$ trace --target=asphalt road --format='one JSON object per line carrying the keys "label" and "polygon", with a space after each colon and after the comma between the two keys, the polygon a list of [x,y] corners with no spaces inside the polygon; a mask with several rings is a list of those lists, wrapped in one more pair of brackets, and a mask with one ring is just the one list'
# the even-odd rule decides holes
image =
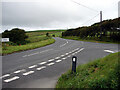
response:
{"label": "asphalt road", "polygon": [[58,77],[69,69],[71,69],[71,62],[72,56],[77,56],[78,60],[77,61],[77,65],[79,64],[83,64],[93,60],[97,58],[103,57],[111,53],[114,53],[118,51],[118,45],[116,44],[108,44],[96,43],[79,41],[63,39],[59,38],[55,38],[56,42],[53,44],[43,47],[35,49],[12,54],[8,55],[2,57],[2,67],[3,73],[1,77],[0,75],[0,79],[2,79],[2,84],[3,88],[54,88],[57,81]]}

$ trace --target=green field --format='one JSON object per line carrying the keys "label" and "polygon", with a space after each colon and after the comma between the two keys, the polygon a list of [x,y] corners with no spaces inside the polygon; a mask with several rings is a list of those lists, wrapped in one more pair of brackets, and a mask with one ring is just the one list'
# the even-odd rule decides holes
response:
{"label": "green field", "polygon": [[62,75],[61,76],[58,80],[56,86],[56,88],[58,88],[62,90],[62,88],[73,88],[71,89],[78,88],[97,88],[95,89],[102,88],[115,88],[117,89],[120,85],[120,64],[118,63],[120,60],[120,56],[118,56],[120,53],[120,52],[118,53],[111,54],[103,58],[90,62],[86,64],[80,65],[77,67],[77,72],[72,74],[71,70],[70,70],[64,74]]}
{"label": "green field", "polygon": [[[61,33],[64,31],[62,30],[63,31],[59,30],[61,31],[57,30],[46,30],[48,31],[43,30],[41,31],[36,31],[26,32],[26,35],[29,37],[26,39],[28,43],[27,43],[24,45],[17,45],[11,42],[7,43],[4,43],[2,46],[2,52],[1,51],[0,54],[1,52],[3,56],[4,55],[9,54],[15,52],[28,50],[36,48],[41,47],[54,43],[55,41],[52,37],[52,35],[55,35],[55,37],[61,37]],[[49,33],[49,36],[46,36],[46,33]]]}

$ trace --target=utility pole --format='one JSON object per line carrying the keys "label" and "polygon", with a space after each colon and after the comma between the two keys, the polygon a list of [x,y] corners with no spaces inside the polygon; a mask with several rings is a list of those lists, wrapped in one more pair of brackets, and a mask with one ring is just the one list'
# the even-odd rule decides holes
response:
{"label": "utility pole", "polygon": [[102,21],[102,11],[100,11],[100,40],[102,36],[102,25],[101,27]]}

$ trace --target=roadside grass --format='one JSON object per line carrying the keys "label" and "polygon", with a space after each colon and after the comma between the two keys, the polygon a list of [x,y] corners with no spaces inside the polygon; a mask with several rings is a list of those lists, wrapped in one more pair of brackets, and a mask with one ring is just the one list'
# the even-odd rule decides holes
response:
{"label": "roadside grass", "polygon": [[28,50],[33,49],[40,47],[41,47],[51,44],[55,42],[55,40],[51,38],[52,39],[49,39],[37,42],[31,43],[25,45],[17,46],[12,46],[6,47],[6,49],[2,51],[3,56],[4,55],[9,54],[15,52]]}
{"label": "roadside grass", "polygon": [[110,43],[116,44],[120,44],[120,42],[112,41],[105,39],[107,40],[101,41],[94,38],[86,38],[82,39],[76,36],[67,36],[65,37],[61,37],[65,39],[77,40],[81,41],[90,42],[101,43],[105,43],[112,44]]}
{"label": "roadside grass", "polygon": [[120,63],[119,65],[120,59],[120,52],[112,54],[111,54],[103,58],[98,59],[94,61],[90,62],[86,64],[80,65],[77,67],[77,72],[72,74],[71,70],[70,70],[64,74],[62,74],[60,78],[58,80],[56,86],[56,88],[58,88],[62,90],[64,88],[73,88],[71,89],[78,88],[96,88],[94,89],[101,88],[115,88],[117,89],[120,85]]}
{"label": "roadside grass", "polygon": [[[2,55],[10,54],[16,52],[28,50],[33,49],[40,47],[41,47],[54,43],[55,41],[52,37],[52,35],[55,35],[55,37],[61,37],[63,31],[66,31],[64,30],[59,30],[61,31],[57,30],[49,30],[45,31],[47,30],[44,30],[40,31],[34,31],[26,32],[26,35],[29,37],[25,40],[27,40],[27,43],[24,45],[16,45],[16,44],[11,42],[7,43],[4,43],[2,46],[2,50],[0,52]],[[45,33],[49,33],[50,36],[49,37],[45,35],[47,34]]]}

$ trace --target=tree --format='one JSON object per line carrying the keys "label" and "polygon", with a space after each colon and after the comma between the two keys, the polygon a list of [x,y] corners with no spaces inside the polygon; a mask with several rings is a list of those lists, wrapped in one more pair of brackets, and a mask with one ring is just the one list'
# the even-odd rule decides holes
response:
{"label": "tree", "polygon": [[15,28],[9,31],[7,30],[2,33],[2,37],[5,38],[9,38],[11,42],[13,42],[17,44],[24,44],[26,38],[28,38],[28,36],[26,36],[25,31],[25,30],[17,28]]}
{"label": "tree", "polygon": [[47,38],[49,35],[48,31],[46,34]]}

